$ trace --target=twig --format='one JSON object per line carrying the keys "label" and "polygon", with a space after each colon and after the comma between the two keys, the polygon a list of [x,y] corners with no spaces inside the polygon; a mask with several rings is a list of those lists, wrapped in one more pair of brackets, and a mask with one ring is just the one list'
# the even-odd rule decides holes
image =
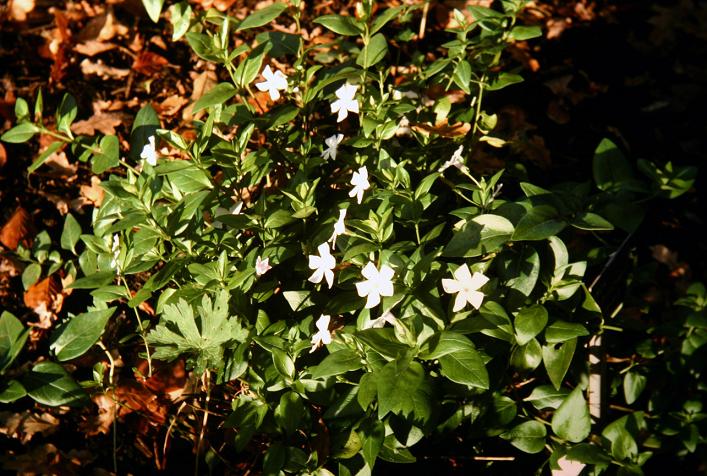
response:
{"label": "twig", "polygon": [[429,6],[430,2],[429,0],[426,0],[423,7],[422,15],[418,37],[420,40],[424,38],[425,34],[426,26],[426,21],[429,10]]}

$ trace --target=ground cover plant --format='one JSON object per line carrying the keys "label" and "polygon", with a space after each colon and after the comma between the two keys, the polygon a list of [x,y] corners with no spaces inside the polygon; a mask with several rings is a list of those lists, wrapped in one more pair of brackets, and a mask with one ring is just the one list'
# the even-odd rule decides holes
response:
{"label": "ground cover plant", "polygon": [[[341,12],[320,13],[302,1],[273,2],[241,15],[188,2],[143,1],[142,6],[156,28],[169,28],[171,42],[186,45],[217,79],[190,104],[189,128],[168,127],[150,100],[140,105],[125,134],[75,128],[82,98],[62,93],[51,101],[45,91],[13,101],[13,125],[0,137],[7,145],[51,137],[26,170],[31,179],[59,152],[100,179],[101,202],[83,216],[66,212],[57,233],[39,232],[32,241],[17,236],[11,256],[22,264],[21,283],[26,290],[60,286],[75,304],[68,313],[38,305],[33,311],[48,321],[41,346],[24,359],[31,329],[9,310],[0,317],[0,402],[83,410],[97,404],[104,412],[103,431],[112,437],[111,468],[116,473],[126,471],[117,438],[131,413],[146,415],[161,431],[150,467],[171,471],[168,445],[188,448],[190,471],[280,474],[364,474],[403,471],[431,454],[481,465],[488,472],[518,471],[563,474],[641,474],[656,456],[692,464],[704,440],[705,287],[696,281],[664,309],[646,304],[641,312],[651,318],[637,324],[621,310],[648,279],[649,269],[625,264],[636,258],[631,244],[657,204],[682,198],[694,188],[695,167],[633,158],[608,136],[592,144],[592,175],[570,180],[539,180],[521,164],[504,168],[479,164],[479,158],[506,155],[515,143],[499,125],[500,114],[489,106],[492,98],[524,80],[508,49],[541,36],[541,28],[523,23],[528,2],[509,0],[451,8],[445,27],[427,31],[430,3],[382,4],[362,1]],[[136,376],[142,385],[120,386],[125,374]],[[155,393],[146,403],[128,394],[144,395],[146,387]],[[159,405],[164,399],[174,404],[169,414]],[[14,456],[2,460],[11,470]]]}

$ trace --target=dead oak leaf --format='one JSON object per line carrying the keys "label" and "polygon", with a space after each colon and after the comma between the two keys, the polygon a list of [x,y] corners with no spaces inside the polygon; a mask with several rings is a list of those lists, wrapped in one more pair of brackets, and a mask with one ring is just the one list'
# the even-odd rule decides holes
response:
{"label": "dead oak leaf", "polygon": [[114,135],[116,132],[115,127],[120,125],[123,121],[122,115],[117,113],[110,113],[101,112],[93,114],[89,119],[75,122],[71,127],[73,133],[91,136],[95,135],[95,132],[98,131],[105,135]]}
{"label": "dead oak leaf", "polygon": [[117,44],[94,40],[89,40],[82,43],[79,43],[74,46],[75,51],[86,56],[92,57],[110,50],[117,48]]}
{"label": "dead oak leaf", "polygon": [[82,73],[87,76],[96,75],[103,79],[119,79],[127,77],[131,72],[127,69],[117,68],[104,64],[100,59],[94,62],[86,58],[80,63]]}
{"label": "dead oak leaf", "polygon": [[59,279],[52,275],[30,286],[24,294],[23,299],[25,305],[30,308],[39,316],[39,320],[34,327],[45,328],[50,328],[62,306],[64,297],[61,291],[61,285]]}
{"label": "dead oak leaf", "polygon": [[30,242],[35,232],[31,217],[27,211],[23,207],[18,207],[10,218],[0,230],[0,242],[6,247],[14,251],[21,242],[26,247],[30,247]]}
{"label": "dead oak leaf", "polygon": [[459,122],[454,124],[449,125],[446,118],[433,125],[424,123],[412,123],[412,129],[423,134],[436,134],[443,137],[452,138],[466,135],[471,129],[471,125],[468,123]]}
{"label": "dead oak leaf", "polygon": [[96,176],[91,176],[91,185],[81,185],[80,190],[80,196],[86,199],[86,201],[96,207],[100,207],[104,198],[104,193],[103,189],[100,185],[102,180]]}
{"label": "dead oak leaf", "polygon": [[169,64],[168,60],[161,55],[148,51],[141,51],[136,57],[131,68],[137,72],[149,76],[153,76],[159,74],[165,66]]}
{"label": "dead oak leaf", "polygon": [[156,105],[157,113],[164,117],[170,117],[176,115],[189,101],[185,98],[179,95],[175,94],[168,97],[160,103]]}

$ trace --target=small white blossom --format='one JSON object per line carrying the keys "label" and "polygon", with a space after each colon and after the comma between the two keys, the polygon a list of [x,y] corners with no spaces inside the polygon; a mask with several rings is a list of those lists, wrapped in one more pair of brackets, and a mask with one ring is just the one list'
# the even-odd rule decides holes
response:
{"label": "small white blossom", "polygon": [[282,73],[281,71],[277,70],[273,73],[269,65],[267,65],[263,70],[262,74],[266,81],[254,84],[261,91],[268,91],[270,97],[273,101],[277,101],[280,97],[279,90],[286,90],[288,85],[287,80],[287,76]]}
{"label": "small white blossom", "polygon": [[243,206],[243,202],[239,200],[232,206],[228,209],[222,207],[218,207],[215,211],[214,217],[215,219],[212,225],[214,228],[221,229],[223,225],[218,219],[219,217],[229,215],[239,215],[241,212]]}
{"label": "small white blossom", "polygon": [[460,170],[465,170],[464,158],[463,160],[462,155],[464,149],[464,145],[460,145],[458,149],[453,153],[452,157],[443,164],[438,170],[440,173],[444,171],[452,165]]}
{"label": "small white blossom", "polygon": [[334,225],[334,229],[333,233],[331,237],[328,241],[335,245],[337,237],[346,233],[345,223],[344,221],[346,216],[347,210],[342,208],[339,212],[339,217],[337,221]]}
{"label": "small white blossom", "polygon": [[327,243],[323,243],[318,246],[319,256],[315,255],[309,255],[309,268],[315,271],[308,280],[314,283],[320,283],[325,278],[330,289],[333,285],[334,274],[333,271],[336,265],[335,259],[331,254]]}
{"label": "small white blossom", "polygon": [[451,294],[457,293],[452,311],[457,312],[464,308],[468,302],[477,310],[481,305],[484,298],[484,294],[477,290],[489,281],[489,278],[479,272],[475,272],[472,276],[467,265],[465,264],[455,270],[453,274],[454,279],[442,279],[442,284],[444,291]]}
{"label": "small white blossom", "polygon": [[157,153],[156,148],[155,139],[154,135],[148,138],[148,143],[144,145],[144,146],[140,154],[140,158],[144,159],[149,165],[155,166],[157,162]]}
{"label": "small white blossom", "polygon": [[355,97],[358,87],[357,85],[346,83],[334,92],[337,98],[338,99],[330,104],[332,114],[333,113],[338,113],[337,122],[341,122],[348,116],[348,112],[359,113],[359,106],[358,101]]}
{"label": "small white blossom", "polygon": [[328,328],[330,321],[330,315],[321,315],[319,319],[316,322],[316,326],[318,331],[313,335],[311,340],[312,346],[310,353],[314,352],[316,349],[322,345],[327,345],[331,343],[332,339],[331,334]]}
{"label": "small white blossom", "polygon": [[394,290],[392,280],[394,274],[394,270],[388,266],[384,264],[379,271],[371,261],[362,270],[363,277],[367,280],[356,283],[357,292],[360,297],[367,297],[366,308],[372,308],[379,304],[381,296],[393,296]]}
{"label": "small white blossom", "polygon": [[386,311],[384,314],[377,318],[372,320],[370,319],[363,325],[364,329],[373,328],[380,328],[384,327],[385,323],[390,323],[388,324],[394,325],[396,318],[390,311]]}
{"label": "small white blossom", "polygon": [[256,260],[255,269],[256,276],[261,276],[267,272],[273,267],[269,265],[269,258],[262,259],[259,255]]}
{"label": "small white blossom", "polygon": [[350,198],[356,196],[358,204],[361,204],[363,197],[364,191],[370,188],[370,184],[368,180],[368,174],[367,169],[364,165],[358,169],[358,171],[354,172],[350,183],[354,187],[349,193]]}
{"label": "small white blossom", "polygon": [[338,146],[344,138],[344,134],[335,134],[324,140],[327,147],[322,153],[321,156],[324,160],[328,160],[330,158],[335,161],[337,153]]}

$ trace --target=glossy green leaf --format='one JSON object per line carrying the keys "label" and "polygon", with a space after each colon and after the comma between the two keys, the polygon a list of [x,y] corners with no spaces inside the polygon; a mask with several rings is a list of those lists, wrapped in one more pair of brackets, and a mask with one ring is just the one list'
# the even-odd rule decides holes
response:
{"label": "glossy green leaf", "polygon": [[545,338],[548,343],[561,343],[577,337],[586,336],[590,334],[585,327],[578,323],[571,323],[566,321],[558,320],[549,325],[545,330]]}
{"label": "glossy green leaf", "polygon": [[40,404],[51,406],[57,406],[64,405],[74,406],[87,402],[87,397],[83,390],[66,371],[62,366],[56,363],[46,361],[35,365],[22,381],[28,395]]}
{"label": "glossy green leaf", "polygon": [[71,213],[66,215],[66,216],[60,239],[60,244],[63,249],[71,251],[75,254],[76,253],[75,246],[79,239],[81,234],[81,226]]}
{"label": "glossy green leaf", "polygon": [[0,374],[10,366],[22,349],[27,338],[29,330],[13,315],[9,312],[5,311],[0,316]]}
{"label": "glossy green leaf", "polygon": [[318,365],[310,368],[310,372],[315,379],[338,375],[345,373],[349,371],[356,370],[362,367],[362,359],[358,353],[350,349],[341,349],[329,355]]}
{"label": "glossy green leaf", "polygon": [[314,22],[322,25],[334,32],[346,36],[355,36],[362,33],[362,29],[356,24],[354,19],[350,17],[338,15],[324,15],[315,19]]}
{"label": "glossy green leaf", "polygon": [[591,421],[588,406],[580,388],[578,385],[567,397],[555,412],[552,419],[551,425],[554,433],[561,438],[574,443],[579,443],[590,435],[591,427]]}
{"label": "glossy green leaf", "polygon": [[193,110],[194,113],[212,106],[215,105],[225,105],[225,103],[237,93],[237,89],[230,83],[223,82],[218,84],[207,92],[198,100],[194,103]]}
{"label": "glossy green leaf", "polygon": [[552,344],[543,346],[543,362],[549,377],[555,388],[559,389],[570,365],[576,348],[577,339],[575,338],[560,344]]}
{"label": "glossy green leaf", "polygon": [[623,384],[623,391],[626,402],[629,406],[632,404],[638,399],[645,388],[648,380],[646,376],[636,371],[629,371],[624,375]]}
{"label": "glossy green leaf", "polygon": [[620,188],[634,179],[634,174],[631,166],[619,148],[610,139],[603,139],[597,147],[595,151],[593,162],[593,175],[598,188],[602,190],[615,190]]}
{"label": "glossy green leaf", "polygon": [[40,155],[37,159],[34,160],[32,164],[28,167],[27,172],[32,173],[40,167],[48,158],[62,147],[64,143],[60,141],[55,141],[50,144]]}
{"label": "glossy green leaf", "polygon": [[528,401],[538,410],[543,410],[549,408],[555,409],[559,407],[569,393],[569,390],[563,387],[557,389],[550,385],[541,385],[534,388],[529,396],[524,399],[524,401]]}
{"label": "glossy green leaf", "polygon": [[27,395],[27,393],[25,389],[19,381],[13,379],[8,381],[0,381],[0,403],[11,403]]}
{"label": "glossy green leaf", "polygon": [[24,122],[12,128],[1,135],[0,140],[10,143],[22,143],[27,141],[40,131],[39,127],[38,127],[33,124],[28,122]]}
{"label": "glossy green leaf", "polygon": [[50,347],[59,361],[64,361],[73,359],[82,355],[96,343],[102,334],[106,324],[115,311],[115,308],[109,308],[104,310],[91,311],[72,317],[68,323],[63,327],[58,335],[53,341]]}
{"label": "glossy green leaf", "polygon": [[532,306],[521,309],[515,316],[515,322],[514,320],[516,340],[519,345],[524,345],[540,333],[544,329],[548,319],[548,313],[544,306],[537,304]]}
{"label": "glossy green leaf", "polygon": [[251,14],[240,23],[236,31],[240,31],[252,28],[263,26],[269,23],[280,15],[283,11],[287,9],[287,3],[283,2],[276,2]]}
{"label": "glossy green leaf", "polygon": [[474,257],[496,251],[509,241],[514,232],[514,228],[511,222],[502,216],[490,214],[484,214],[473,218],[466,223],[462,230],[456,233],[444,250],[444,255],[451,257]]}
{"label": "glossy green leaf", "polygon": [[388,51],[387,41],[384,35],[379,33],[371,37],[367,45],[363,47],[357,59],[357,64],[365,69],[375,65],[384,58]]}
{"label": "glossy green leaf", "polygon": [[154,23],[158,22],[164,4],[164,0],[141,0],[149,17]]}
{"label": "glossy green leaf", "polygon": [[532,454],[538,453],[544,449],[545,443],[545,438],[547,433],[545,425],[537,421],[526,421],[516,426],[510,430],[501,434],[500,437],[508,441],[514,446],[524,452]]}
{"label": "glossy green leaf", "polygon": [[547,239],[563,230],[566,225],[565,221],[561,219],[555,209],[546,205],[542,205],[531,208],[528,212],[519,222],[516,226],[512,237],[513,241],[530,241]]}
{"label": "glossy green leaf", "polygon": [[173,5],[169,8],[170,12],[170,21],[173,27],[172,41],[176,41],[186,34],[189,28],[192,14],[192,8],[186,1],[182,1]]}

